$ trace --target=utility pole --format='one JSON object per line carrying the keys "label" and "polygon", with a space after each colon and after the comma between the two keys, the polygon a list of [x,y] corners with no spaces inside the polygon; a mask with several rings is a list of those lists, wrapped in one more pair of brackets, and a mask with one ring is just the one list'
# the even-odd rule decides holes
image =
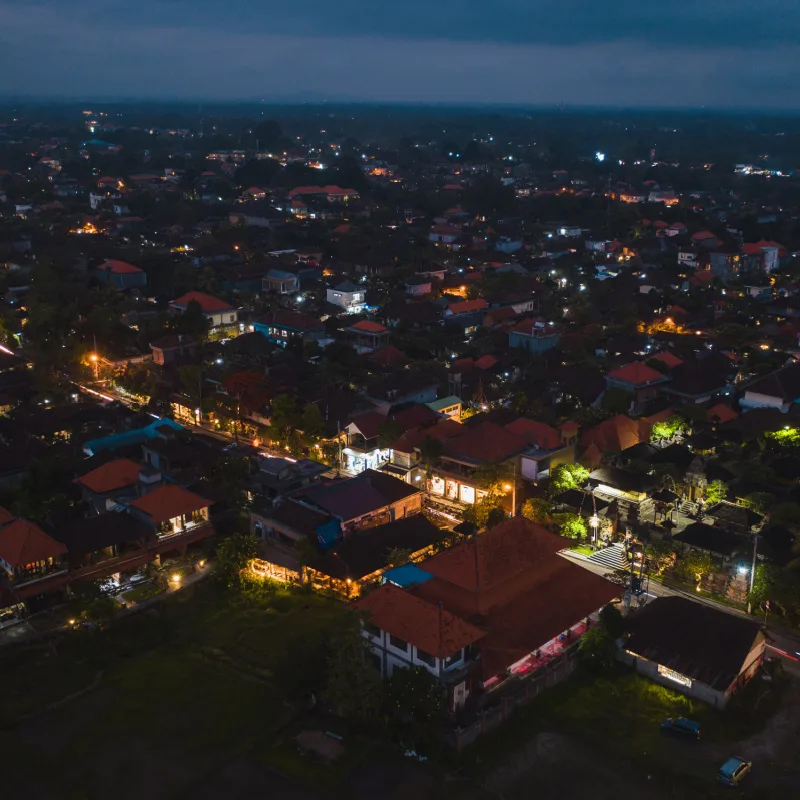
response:
{"label": "utility pole", "polygon": [[516,458],[513,465],[512,495],[512,512],[511,516],[514,517],[516,516],[516,485],[517,481],[516,470]]}
{"label": "utility pole", "polygon": [[337,421],[337,447],[338,451],[337,466],[337,477],[340,477],[341,469],[342,458],[341,435],[341,430],[340,421]]}

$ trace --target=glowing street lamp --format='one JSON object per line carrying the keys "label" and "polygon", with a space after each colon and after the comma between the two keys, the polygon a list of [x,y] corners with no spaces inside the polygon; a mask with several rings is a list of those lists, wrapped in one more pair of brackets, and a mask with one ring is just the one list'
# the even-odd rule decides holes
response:
{"label": "glowing street lamp", "polygon": [[98,378],[98,355],[95,353],[91,353],[88,359],[92,362],[94,369],[94,375],[96,381]]}

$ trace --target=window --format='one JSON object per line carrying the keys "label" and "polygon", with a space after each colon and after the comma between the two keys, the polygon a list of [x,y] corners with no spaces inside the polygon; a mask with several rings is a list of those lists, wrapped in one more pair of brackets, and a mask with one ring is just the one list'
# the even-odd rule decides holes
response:
{"label": "window", "polygon": [[363,630],[371,636],[375,638],[380,638],[381,634],[381,629],[376,626],[369,623],[364,623]]}
{"label": "window", "polygon": [[378,673],[382,673],[382,660],[380,656],[373,652],[369,652],[369,663]]}
{"label": "window", "polygon": [[281,334],[284,337],[288,337],[287,330],[283,330],[282,329]]}
{"label": "window", "polygon": [[421,661],[431,667],[436,667],[436,663],[437,659],[432,655],[424,651],[417,649],[416,653],[417,659]]}
{"label": "window", "polygon": [[389,644],[396,649],[406,652],[408,651],[408,642],[400,638],[390,634],[389,637]]}

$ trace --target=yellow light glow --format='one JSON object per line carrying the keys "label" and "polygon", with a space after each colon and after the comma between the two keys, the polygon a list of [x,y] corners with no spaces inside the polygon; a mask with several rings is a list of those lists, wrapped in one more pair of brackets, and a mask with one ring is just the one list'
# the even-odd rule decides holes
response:
{"label": "yellow light glow", "polygon": [[90,361],[95,362],[99,359],[98,358],[97,354],[93,353],[92,353],[89,358],[90,358]]}
{"label": "yellow light glow", "polygon": [[504,485],[504,489],[506,492],[511,491],[512,487],[511,485],[507,483],[507,484]]}
{"label": "yellow light glow", "polygon": [[174,583],[180,583],[181,579],[180,575],[176,573],[171,576],[171,581]]}

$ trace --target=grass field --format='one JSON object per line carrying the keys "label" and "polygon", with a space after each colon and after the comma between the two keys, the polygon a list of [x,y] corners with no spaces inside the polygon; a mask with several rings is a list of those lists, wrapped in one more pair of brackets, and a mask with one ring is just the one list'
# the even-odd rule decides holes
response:
{"label": "grass field", "polygon": [[[46,647],[31,648],[0,664],[0,744],[5,758],[19,765],[13,775],[18,790],[36,796],[87,798],[170,797],[188,790],[205,775],[239,756],[264,765],[271,743],[284,741],[277,733],[296,718],[296,709],[288,704],[284,680],[293,650],[319,640],[343,612],[339,603],[312,595],[277,592],[260,600],[236,600],[215,585],[204,585],[169,597],[155,609],[135,615],[106,632],[74,632],[55,653]],[[44,714],[37,714],[55,701],[91,685],[100,674],[99,687]]]}

